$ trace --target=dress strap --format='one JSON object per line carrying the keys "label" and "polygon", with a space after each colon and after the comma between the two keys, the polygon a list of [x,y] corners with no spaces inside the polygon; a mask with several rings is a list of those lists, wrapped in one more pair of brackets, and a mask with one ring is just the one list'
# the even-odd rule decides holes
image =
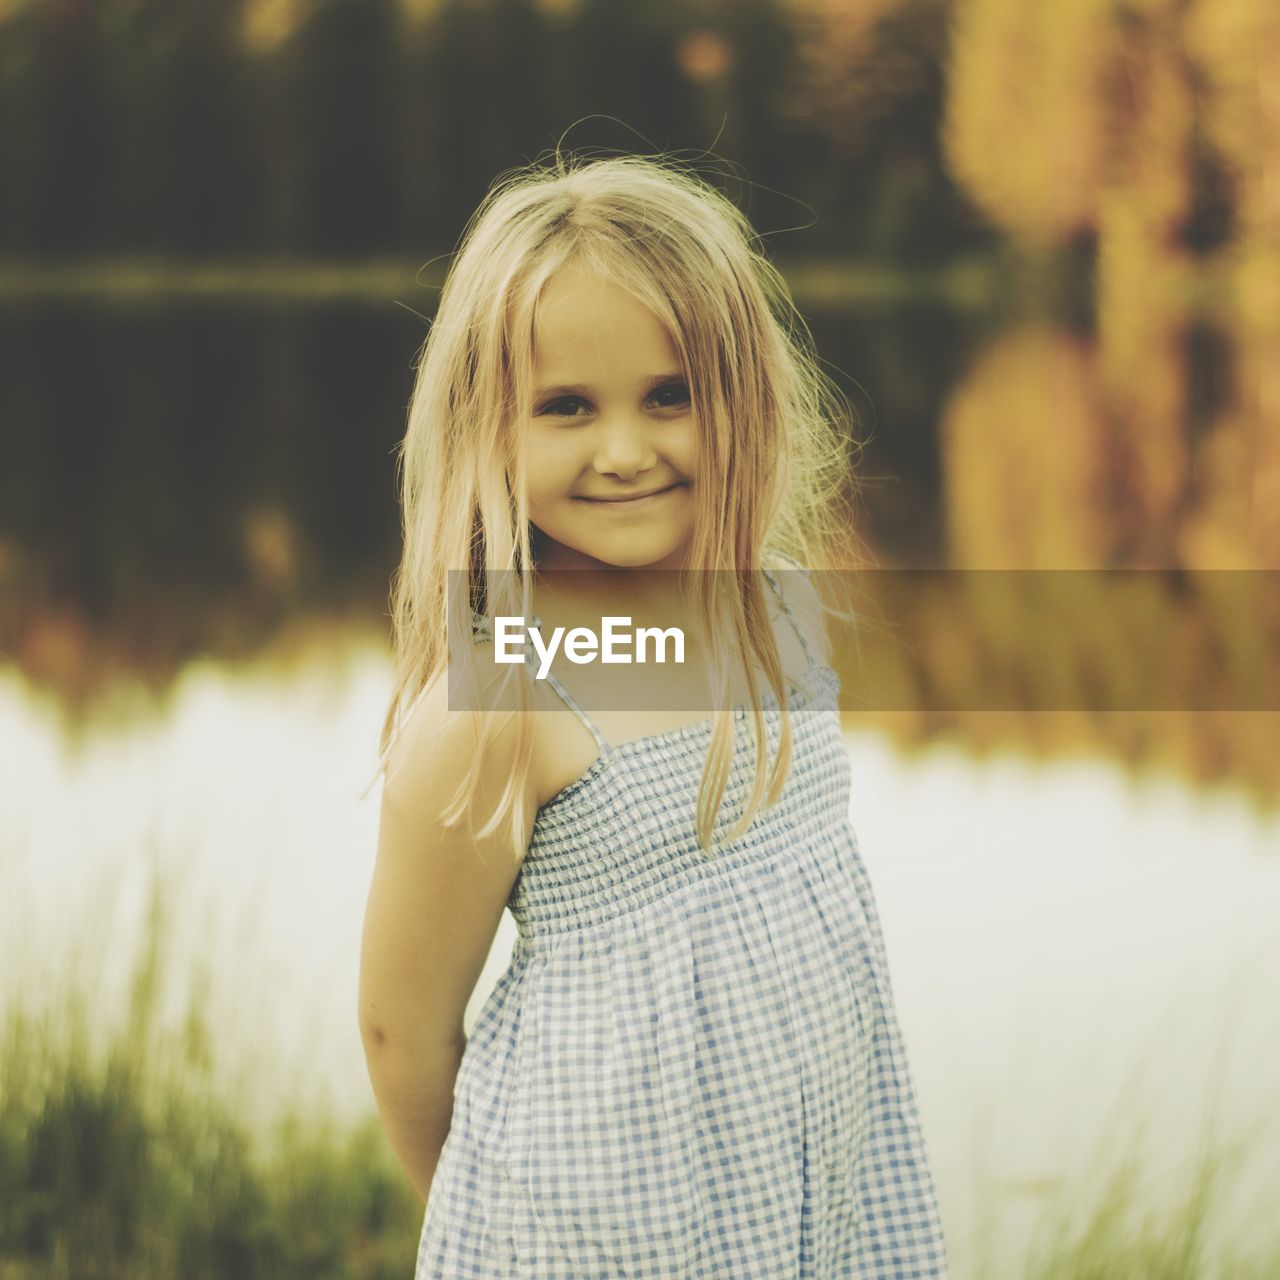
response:
{"label": "dress strap", "polygon": [[[609,749],[609,744],[600,730],[563,685],[554,672],[548,669],[544,680],[580,721],[591,735],[602,753]],[[493,631],[487,619],[476,616],[472,621],[477,642],[482,639],[493,639]],[[527,661],[536,660],[536,653],[532,647],[531,639],[526,627],[524,646]],[[542,621],[535,614],[528,625],[541,629]]]}
{"label": "dress strap", "polygon": [[609,744],[599,729],[564,686],[554,672],[548,670],[545,677],[546,681],[591,734],[602,754],[609,749]]}
{"label": "dress strap", "polygon": [[[769,582],[779,602],[782,611],[788,619],[799,640],[807,658],[811,673],[819,665],[808,640],[797,622],[790,606],[782,592],[781,587],[771,570],[762,567],[762,571]],[[803,570],[794,570],[799,572]]]}

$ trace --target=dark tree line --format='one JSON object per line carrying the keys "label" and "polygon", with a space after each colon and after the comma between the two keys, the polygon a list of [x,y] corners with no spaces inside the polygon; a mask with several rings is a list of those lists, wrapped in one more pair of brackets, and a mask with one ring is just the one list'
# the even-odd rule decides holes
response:
{"label": "dark tree line", "polygon": [[[695,153],[714,147],[713,167],[738,167],[750,188],[745,202],[762,230],[809,224],[805,248],[918,259],[944,257],[983,232],[942,168],[937,142],[944,26],[941,0],[909,0],[883,23],[880,38],[905,75],[880,78],[864,119],[844,119],[813,100],[803,55],[782,0],[583,0],[564,11],[529,0],[441,0],[427,18],[412,20],[398,0],[311,0],[297,28],[266,49],[245,41],[245,0],[33,0],[0,20],[0,254],[45,257],[151,252],[202,257],[264,253],[338,257],[445,251],[496,173],[547,151],[569,128],[566,145]],[[686,56],[692,38],[710,39],[726,56],[710,73]],[[744,191],[731,171],[722,179],[736,195]]]}

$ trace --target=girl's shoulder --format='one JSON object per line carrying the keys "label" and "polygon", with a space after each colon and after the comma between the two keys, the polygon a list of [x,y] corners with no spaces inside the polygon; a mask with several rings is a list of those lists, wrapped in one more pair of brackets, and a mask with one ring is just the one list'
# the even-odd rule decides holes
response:
{"label": "girl's shoulder", "polygon": [[[516,752],[522,711],[504,707],[499,688],[502,669],[481,651],[485,641],[477,639],[475,659],[476,686],[473,694],[451,679],[447,664],[426,682],[405,713],[387,756],[387,786],[411,794],[424,795],[426,781],[431,780],[431,792],[441,792],[441,782],[461,783],[475,761],[477,746],[483,735],[490,743],[482,757],[482,773],[496,778],[508,776]],[[487,641],[491,655],[493,641]]]}

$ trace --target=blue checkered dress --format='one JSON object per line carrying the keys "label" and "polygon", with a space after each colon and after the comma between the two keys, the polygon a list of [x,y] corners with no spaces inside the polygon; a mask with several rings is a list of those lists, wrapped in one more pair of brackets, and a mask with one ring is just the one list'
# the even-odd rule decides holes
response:
{"label": "blue checkered dress", "polygon": [[[835,1280],[929,1280],[949,1274],[936,1195],[893,997],[877,908],[848,815],[851,775],[837,710],[838,675],[816,661],[797,626],[811,663],[803,686],[792,683],[793,759],[784,794],[739,840],[710,857],[697,844],[692,817],[712,720],[610,746],[554,675],[548,681],[592,733],[601,751],[594,765],[541,809],[508,905],[519,932],[511,959],[479,1015],[457,1075],[452,1124],[435,1172],[419,1244],[415,1280],[605,1280]],[[749,796],[753,766],[749,715],[735,710],[740,744],[716,827],[722,838]],[[765,696],[771,757],[778,744],[777,701]]]}

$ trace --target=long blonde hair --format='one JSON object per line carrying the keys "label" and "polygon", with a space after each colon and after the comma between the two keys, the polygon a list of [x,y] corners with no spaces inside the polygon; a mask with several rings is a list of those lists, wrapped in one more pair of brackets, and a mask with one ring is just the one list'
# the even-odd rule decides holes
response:
{"label": "long blonde hair", "polygon": [[[450,268],[420,358],[398,465],[404,547],[391,592],[396,676],[380,739],[379,773],[418,696],[455,661],[464,665],[464,687],[477,689],[471,643],[449,647],[448,635],[470,634],[471,610],[531,617],[531,570],[534,566],[519,427],[532,401],[532,340],[537,302],[549,279],[570,261],[598,272],[628,290],[666,326],[682,362],[700,427],[698,506],[688,566],[708,570],[757,570],[766,551],[812,568],[847,529],[842,503],[850,477],[842,397],[818,366],[811,336],[745,216],[716,189],[671,159],[634,156],[582,159],[556,150],[554,158],[500,175],[468,223]],[[738,653],[755,655],[783,712],[777,759],[765,783],[765,728],[750,660],[746,664],[747,686],[755,708],[756,772],[750,801],[728,838],[735,841],[753,820],[767,784],[770,806],[779,798],[790,766],[791,736],[783,676],[758,573],[699,573],[699,610],[713,638],[728,632]],[[698,843],[709,851],[735,748],[731,714],[720,712],[697,796]],[[513,852],[520,857],[529,837],[518,800],[532,761],[532,728],[524,715],[516,742],[516,771],[479,834],[489,834],[506,817]],[[493,717],[483,717],[474,764],[441,821],[450,827],[470,813],[486,747],[497,731]],[[507,668],[523,710],[532,705],[522,666]],[[728,672],[719,667],[724,697]]]}

